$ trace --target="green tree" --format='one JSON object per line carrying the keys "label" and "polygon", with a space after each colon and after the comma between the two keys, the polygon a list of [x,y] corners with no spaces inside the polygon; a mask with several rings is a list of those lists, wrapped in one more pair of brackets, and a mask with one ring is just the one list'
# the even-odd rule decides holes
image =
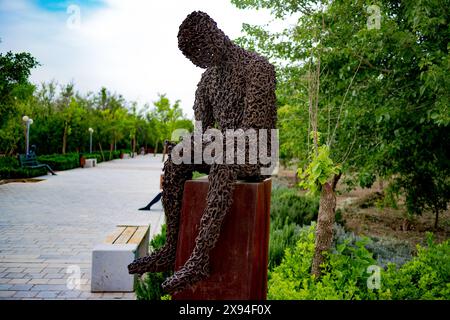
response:
{"label": "green tree", "polygon": [[28,80],[32,69],[39,65],[35,58],[28,53],[16,53],[8,52],[5,54],[0,53],[0,152],[10,154],[14,152],[18,146],[23,130],[21,118],[21,113],[26,102],[33,95],[34,87]]}
{"label": "green tree", "polygon": [[[439,212],[445,209],[450,198],[449,124],[450,118],[448,107],[450,99],[449,12],[450,2],[433,0],[427,1],[358,1],[259,0],[231,0],[240,8],[268,8],[276,18],[296,17],[298,22],[279,32],[269,32],[267,28],[245,24],[243,28],[247,35],[238,42],[271,58],[278,66],[278,101],[281,107],[289,104],[304,109],[309,107],[308,82],[311,66],[316,67],[320,60],[320,83],[317,107],[317,131],[322,133],[325,142],[330,148],[330,156],[334,163],[340,164],[349,182],[358,182],[363,186],[370,186],[378,175],[392,180],[390,192],[405,195],[409,213],[418,213],[431,208],[436,214],[435,226],[437,227]],[[304,145],[304,149],[298,148],[295,152],[300,155],[300,166],[304,167],[308,162],[309,136],[296,140]],[[369,23],[379,16],[370,5],[376,5],[379,10],[380,25],[372,28]],[[281,146],[289,146],[290,136],[281,134]],[[311,121],[303,121],[304,127],[311,125]],[[289,157],[296,153],[284,153]]]}
{"label": "green tree", "polygon": [[[159,94],[159,99],[154,102],[154,109],[150,112],[149,117],[150,119],[154,119],[154,123],[155,133],[157,137],[155,148],[156,153],[159,143],[164,143],[165,140],[170,140],[172,133],[175,129],[179,129],[183,128],[191,131],[193,130],[193,126],[191,121],[185,119],[180,106],[180,100],[175,101],[174,105],[171,105],[170,101],[165,94]],[[163,158],[164,161],[164,155]]]}

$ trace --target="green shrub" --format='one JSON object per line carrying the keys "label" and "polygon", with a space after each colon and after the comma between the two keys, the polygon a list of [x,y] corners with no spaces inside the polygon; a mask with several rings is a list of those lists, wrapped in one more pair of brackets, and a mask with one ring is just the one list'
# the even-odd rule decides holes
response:
{"label": "green shrub", "polygon": [[[173,272],[159,272],[157,273],[147,273],[140,278],[137,283],[136,288],[136,295],[138,300],[169,300],[170,296],[164,294],[162,290],[161,285],[167,277],[171,276]],[[160,248],[165,244],[167,227],[164,224],[162,227],[161,233],[154,236],[150,243],[150,251],[156,250]]]}
{"label": "green shrub", "polygon": [[285,250],[290,247],[294,247],[299,237],[300,226],[304,224],[309,224],[313,220],[317,218],[318,210],[318,199],[299,194],[296,189],[291,189],[279,186],[274,186],[271,198],[271,211],[270,216],[271,220],[270,227],[269,260],[269,269],[271,270],[281,263]]}
{"label": "green shrub", "polygon": [[119,159],[120,157],[121,151],[119,150],[116,151],[108,152],[104,155],[107,157],[108,161],[109,160]]}
{"label": "green shrub", "polygon": [[287,224],[294,223],[300,226],[312,223],[310,222],[317,219],[319,204],[319,200],[315,197],[311,197],[299,194],[297,190],[284,187],[274,187],[272,191],[271,202],[271,224],[273,224],[275,229],[280,229]]}
{"label": "green shrub", "polygon": [[45,168],[0,168],[0,179],[12,179],[29,178],[46,175],[47,173],[47,169]]}
{"label": "green shrub", "polygon": [[367,278],[370,274],[366,273],[367,267],[376,263],[371,254],[365,247],[366,241],[357,241],[355,246],[350,246],[345,243],[338,245],[338,253],[327,255],[326,263],[323,267],[323,275],[318,281],[310,273],[311,266],[314,253],[315,224],[301,228],[300,237],[294,249],[288,248],[281,264],[270,273],[268,299],[275,299],[294,300],[315,299],[362,299],[370,297],[374,294],[366,286]]}
{"label": "green shrub", "polygon": [[382,289],[384,298],[403,300],[415,300],[419,299],[424,300],[442,299],[446,300],[450,300],[450,242],[447,240],[439,244],[434,243],[431,233],[428,236],[428,247],[417,246],[417,257],[406,263],[400,269],[394,264],[389,264],[387,271],[382,273]]}
{"label": "green shrub", "polygon": [[368,277],[373,274],[367,270],[369,266],[377,265],[372,252],[367,248],[371,242],[368,238],[354,237],[349,237],[336,241],[334,250],[327,254],[325,263],[322,267],[322,277],[317,280],[310,272],[314,250],[314,225],[300,229],[299,240],[294,248],[287,248],[281,264],[269,273],[268,299],[292,299],[296,300],[311,299],[363,299],[367,300],[384,299],[450,299],[450,249],[448,240],[440,244],[436,244],[430,239],[427,248],[418,247],[418,255],[399,268],[394,264],[389,264],[387,271],[380,269],[380,289],[369,289],[367,283]]}
{"label": "green shrub", "polygon": [[199,171],[195,171],[194,170],[192,179],[197,179],[202,177],[207,176],[207,174],[198,172]]}
{"label": "green shrub", "polygon": [[300,227],[294,223],[289,224],[285,225],[280,229],[276,229],[272,224],[270,227],[269,257],[269,270],[271,270],[275,267],[280,264],[284,255],[286,248],[295,246],[299,238]]}
{"label": "green shrub", "polygon": [[103,161],[103,158],[101,154],[102,153],[96,152],[92,153],[83,153],[82,156],[86,159],[93,159],[93,158],[97,159],[97,163],[99,163]]}
{"label": "green shrub", "polygon": [[167,226],[165,223],[161,228],[161,233],[158,234],[154,236],[152,240],[150,242],[150,250],[156,250],[164,246],[164,245],[166,241],[167,230]]}
{"label": "green shrub", "polygon": [[157,273],[146,273],[138,280],[136,288],[136,295],[138,300],[160,300],[164,294],[162,290],[161,285],[166,278],[164,273],[159,272]]}
{"label": "green shrub", "polygon": [[8,157],[4,156],[6,157],[0,157],[0,168],[18,168],[20,165],[18,159],[14,157]]}
{"label": "green shrub", "polygon": [[[369,251],[373,253],[374,257],[377,261],[377,265],[385,268],[390,262],[400,266],[412,259],[413,248],[411,246],[407,241],[392,239],[372,237],[370,242],[365,246]],[[333,249],[339,244],[346,242],[353,246],[358,241],[363,239],[352,232],[346,231],[340,224],[334,224],[333,245]]]}
{"label": "green shrub", "polygon": [[79,157],[79,153],[68,153],[63,155],[62,154],[44,155],[37,157],[38,162],[42,163],[47,164],[54,170],[67,170],[79,167],[80,166]]}

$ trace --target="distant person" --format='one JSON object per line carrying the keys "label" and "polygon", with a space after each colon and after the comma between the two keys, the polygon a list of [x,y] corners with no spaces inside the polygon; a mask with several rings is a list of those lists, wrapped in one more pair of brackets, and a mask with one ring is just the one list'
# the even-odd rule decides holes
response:
{"label": "distant person", "polygon": [[148,205],[142,208],[138,209],[139,210],[145,211],[149,211],[153,205],[160,201],[162,196],[162,187],[163,175],[161,175],[160,178],[160,189],[161,191],[152,199]]}
{"label": "distant person", "polygon": [[150,202],[147,206],[144,207],[139,209],[140,210],[145,211],[149,211],[153,205],[160,201],[160,200],[162,196],[162,191],[160,191]]}

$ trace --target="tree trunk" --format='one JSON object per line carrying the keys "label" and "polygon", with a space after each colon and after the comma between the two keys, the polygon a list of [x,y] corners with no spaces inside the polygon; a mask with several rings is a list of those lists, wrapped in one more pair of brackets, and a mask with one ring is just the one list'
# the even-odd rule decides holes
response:
{"label": "tree trunk", "polygon": [[163,146],[163,151],[162,162],[164,162],[166,153],[167,151],[167,145],[165,142]]}
{"label": "tree trunk", "polygon": [[437,231],[438,226],[439,210],[440,209],[435,209],[435,220],[434,227],[434,231]]}
{"label": "tree trunk", "polygon": [[111,141],[110,144],[110,148],[109,153],[110,151],[109,156],[109,160],[112,160],[112,153],[114,149],[114,141]]}
{"label": "tree trunk", "polygon": [[338,183],[342,175],[342,172],[338,172],[340,173],[334,175],[333,177],[332,184],[332,191],[334,192],[336,189]]}
{"label": "tree trunk", "polygon": [[312,274],[319,278],[321,274],[320,266],[324,261],[324,257],[323,253],[329,250],[332,244],[333,232],[333,225],[335,220],[336,198],[333,190],[333,186],[326,182],[322,187],[320,199],[318,218],[316,229],[315,251],[312,264],[311,274]]}
{"label": "tree trunk", "polygon": [[103,161],[105,161],[105,159],[101,144],[100,142],[98,143],[101,154]]}
{"label": "tree trunk", "polygon": [[62,154],[65,154],[66,152],[67,137],[67,133],[68,129],[67,125],[64,126],[63,141],[62,150]]}
{"label": "tree trunk", "polygon": [[159,142],[159,140],[157,140],[155,146],[154,152],[154,156],[156,156],[157,151]]}

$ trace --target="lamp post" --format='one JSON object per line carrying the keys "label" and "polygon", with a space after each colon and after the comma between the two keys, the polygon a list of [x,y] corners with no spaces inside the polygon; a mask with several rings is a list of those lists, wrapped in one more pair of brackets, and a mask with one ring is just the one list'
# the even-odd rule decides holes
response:
{"label": "lamp post", "polygon": [[30,126],[33,122],[33,119],[32,119],[25,115],[22,119],[26,124],[26,156],[30,155],[29,154],[29,138]]}
{"label": "lamp post", "polygon": [[90,134],[90,153],[92,153],[92,135],[94,130],[91,128],[88,129],[88,130]]}

